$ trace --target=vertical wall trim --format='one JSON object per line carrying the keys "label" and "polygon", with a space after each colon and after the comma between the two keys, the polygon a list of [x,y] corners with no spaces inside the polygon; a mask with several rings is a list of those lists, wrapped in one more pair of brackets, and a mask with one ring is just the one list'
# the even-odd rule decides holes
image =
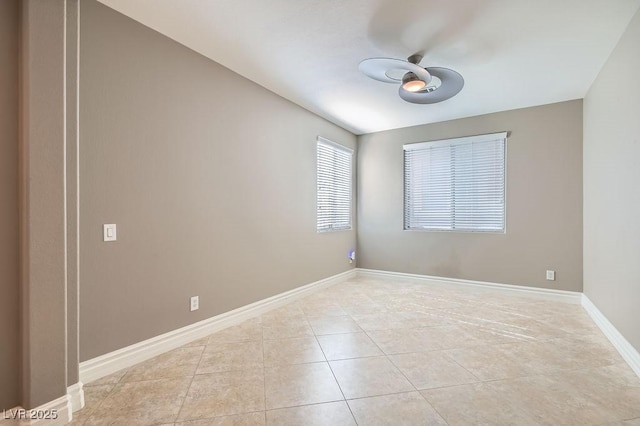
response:
{"label": "vertical wall trim", "polygon": [[66,45],[65,64],[66,68],[65,89],[66,132],[65,177],[66,201],[65,205],[66,229],[65,233],[66,237],[67,312],[67,383],[72,384],[77,383],[79,379],[79,343],[78,339],[79,333],[79,25],[80,21],[79,12],[80,2],[76,0],[66,0]]}
{"label": "vertical wall trim", "polygon": [[[68,319],[68,238],[67,230],[68,228],[67,189],[67,137],[68,133],[67,128],[68,123],[67,119],[68,115],[67,104],[67,39],[68,26],[67,17],[67,0],[63,0],[63,47],[63,56],[62,60],[63,74],[62,84],[63,122],[62,130],[63,134],[63,142],[62,147],[63,153],[62,157],[63,165],[63,172],[62,176],[63,182],[62,194],[63,198],[63,235],[64,283],[63,287],[64,297],[64,337],[65,345],[68,345],[69,338]],[[69,352],[68,347],[65,347],[64,354],[64,370],[65,384],[68,384],[68,359]]]}

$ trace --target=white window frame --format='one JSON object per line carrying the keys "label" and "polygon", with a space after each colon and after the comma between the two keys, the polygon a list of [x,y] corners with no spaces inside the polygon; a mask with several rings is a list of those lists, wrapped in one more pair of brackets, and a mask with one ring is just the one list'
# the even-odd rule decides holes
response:
{"label": "white window frame", "polygon": [[[349,148],[331,141],[322,137],[318,137],[316,145],[316,232],[321,233],[352,230],[352,212],[353,178],[353,150]],[[324,161],[332,162],[333,170],[321,169],[321,149],[330,150],[335,156],[331,160],[325,157]],[[336,168],[344,168],[344,162],[348,155],[348,167],[346,179],[344,175],[345,170],[337,170],[341,175],[333,175],[328,178],[327,173],[336,172]],[[348,219],[345,223],[344,211],[346,205],[348,209]],[[333,192],[331,200],[327,200],[327,191]],[[348,188],[343,187],[346,180]],[[330,217],[327,221],[327,213]]]}
{"label": "white window frame", "polygon": [[[491,134],[408,144],[403,145],[404,183],[403,209],[404,213],[404,230],[416,231],[506,233],[506,210],[507,132]],[[468,178],[469,174],[486,173],[488,169],[492,183],[483,185],[481,194],[474,180]],[[419,162],[428,160],[436,162],[436,167],[442,167],[441,172],[433,175],[429,165]],[[473,157],[481,150],[491,150],[492,156],[489,161],[485,156]],[[456,182],[462,182],[465,196],[456,194]],[[434,190],[430,179],[436,179],[440,186],[440,190]],[[455,152],[466,155],[465,161],[456,158]],[[437,201],[432,204],[425,200],[428,196]],[[442,160],[432,159],[432,155],[441,156]],[[479,217],[483,214],[488,216],[484,221]],[[433,205],[433,214],[427,213]],[[491,190],[492,196],[484,195]],[[459,168],[465,167],[463,174]],[[501,163],[502,169],[496,169]],[[479,148],[474,150],[474,145]]]}

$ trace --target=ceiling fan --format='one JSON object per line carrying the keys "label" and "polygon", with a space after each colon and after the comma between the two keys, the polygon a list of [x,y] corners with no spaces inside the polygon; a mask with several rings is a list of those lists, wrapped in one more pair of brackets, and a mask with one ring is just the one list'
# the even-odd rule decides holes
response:
{"label": "ceiling fan", "polygon": [[407,102],[419,104],[431,104],[441,102],[454,96],[460,92],[464,85],[464,79],[460,74],[453,70],[441,67],[430,67],[424,68],[417,64],[424,58],[419,54],[414,54],[405,61],[391,58],[371,58],[363,60],[359,65],[359,70],[370,78],[383,82],[401,84],[399,91],[400,97]]}

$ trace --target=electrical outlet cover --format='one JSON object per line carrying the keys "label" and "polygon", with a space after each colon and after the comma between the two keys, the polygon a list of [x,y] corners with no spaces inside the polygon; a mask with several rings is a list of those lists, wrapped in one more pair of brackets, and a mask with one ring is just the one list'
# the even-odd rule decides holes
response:
{"label": "electrical outlet cover", "polygon": [[190,310],[193,311],[198,310],[199,308],[199,296],[195,296],[190,298]]}

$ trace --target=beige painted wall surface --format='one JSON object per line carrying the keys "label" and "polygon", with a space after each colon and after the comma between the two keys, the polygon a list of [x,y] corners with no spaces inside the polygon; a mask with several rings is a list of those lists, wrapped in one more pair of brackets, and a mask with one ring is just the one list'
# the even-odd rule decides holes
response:
{"label": "beige painted wall surface", "polygon": [[[358,166],[358,233],[359,267],[392,271],[576,291],[582,291],[582,100],[566,102],[366,135],[359,137]],[[403,231],[403,144],[416,142],[490,133],[509,130],[510,134],[507,144],[507,230],[506,234]],[[556,281],[545,281],[546,269],[556,270]]]}
{"label": "beige painted wall surface", "polygon": [[584,103],[584,291],[591,300],[636,349],[640,351],[640,317],[637,312],[640,301],[640,219],[640,92],[637,79],[640,71],[640,13],[636,13],[624,34],[586,96]]}
{"label": "beige painted wall surface", "polygon": [[[350,269],[346,253],[355,246],[355,231],[321,234],[315,232],[315,142],[318,135],[355,148],[355,136],[95,1],[82,2],[81,14],[80,119],[81,198],[80,333],[81,361],[276,294]],[[102,243],[103,223],[117,223],[118,242]],[[189,313],[189,296],[200,296],[200,310]]]}
{"label": "beige painted wall surface", "polygon": [[19,338],[18,228],[18,45],[18,0],[2,0],[0,4],[0,296],[0,337],[3,341],[0,345],[0,410],[16,407],[19,401],[18,384]]}
{"label": "beige painted wall surface", "polygon": [[64,396],[67,390],[66,365],[67,359],[65,233],[65,93],[65,48],[66,0],[21,0],[21,30],[20,174],[20,243],[21,355],[20,374],[21,404],[24,408],[31,409]]}

